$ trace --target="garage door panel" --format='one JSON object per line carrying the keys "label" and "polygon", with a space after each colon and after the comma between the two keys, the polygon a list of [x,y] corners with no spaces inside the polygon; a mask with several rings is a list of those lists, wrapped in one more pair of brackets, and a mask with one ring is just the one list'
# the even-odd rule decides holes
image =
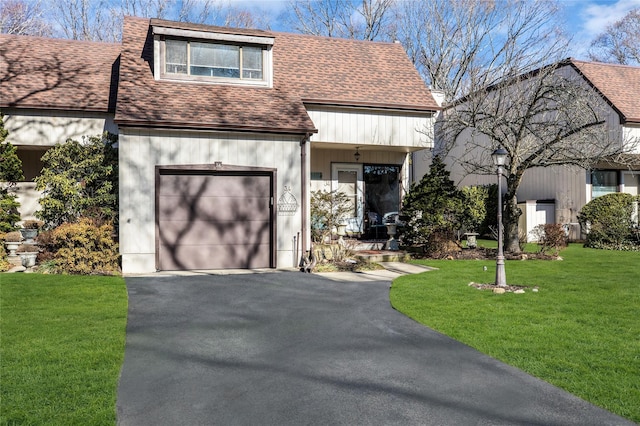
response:
{"label": "garage door panel", "polygon": [[270,192],[270,176],[239,176],[233,175],[229,176],[219,175],[161,175],[160,183],[160,195],[169,195],[195,197],[208,196],[218,197],[223,196],[236,197],[240,194],[247,196],[262,196]]}
{"label": "garage door panel", "polygon": [[264,268],[269,267],[270,259],[269,252],[270,248],[268,243],[251,247],[244,245],[225,245],[209,246],[205,249],[201,246],[182,245],[177,247],[173,247],[161,246],[160,248],[163,261],[162,270],[171,270],[207,269],[258,268]]}
{"label": "garage door panel", "polygon": [[206,172],[200,175],[192,171],[171,173],[161,171],[158,180],[157,206],[158,242],[158,268],[162,270],[202,269],[255,268],[272,267],[274,237],[273,233],[272,176],[221,172],[213,174]]}
{"label": "garage door panel", "polygon": [[159,210],[159,221],[172,220],[211,220],[230,221],[238,219],[257,220],[269,220],[270,216],[270,198],[267,192],[267,196],[259,197],[249,197],[245,198],[237,197],[232,198],[226,197],[202,197],[198,199],[191,199],[179,196],[160,196],[159,200],[161,208]]}
{"label": "garage door panel", "polygon": [[217,222],[195,221],[165,221],[160,224],[161,242],[165,243],[170,242],[175,245],[205,245],[228,244],[252,244],[256,241],[268,241],[270,226],[270,222],[268,221],[233,221],[225,222],[221,221]]}

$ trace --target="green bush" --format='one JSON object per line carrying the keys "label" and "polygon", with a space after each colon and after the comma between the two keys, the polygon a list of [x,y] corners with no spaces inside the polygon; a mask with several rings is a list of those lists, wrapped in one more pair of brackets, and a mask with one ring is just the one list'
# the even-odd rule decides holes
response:
{"label": "green bush", "polygon": [[97,224],[94,220],[87,218],[82,218],[76,223],[65,223],[56,228],[48,235],[49,241],[48,249],[54,252],[54,261],[53,272],[67,274],[90,275],[115,275],[120,274],[118,245],[113,238],[113,226],[109,224]]}
{"label": "green bush", "polygon": [[22,167],[22,163],[18,156],[16,147],[6,141],[9,132],[4,128],[3,115],[4,114],[0,113],[0,232],[8,232],[17,229],[16,224],[20,219],[20,215],[18,211],[19,204],[16,200],[16,196],[10,192],[10,189],[15,186],[16,182],[23,179]]}
{"label": "green bush", "polygon": [[640,246],[634,238],[633,230],[637,225],[633,219],[634,202],[640,198],[624,193],[612,193],[595,198],[583,207],[578,216],[582,228],[587,231],[586,247],[622,250],[639,250]]}
{"label": "green bush", "polygon": [[35,215],[44,221],[46,229],[52,229],[62,224],[75,222],[81,217],[92,217],[100,220],[117,222],[118,166],[118,157],[116,148],[117,136],[106,133],[102,135],[85,138],[80,142],[71,139],[62,144],[58,144],[46,152],[42,159],[44,166],[40,175],[35,178],[36,188],[44,192],[39,201],[42,208]]}

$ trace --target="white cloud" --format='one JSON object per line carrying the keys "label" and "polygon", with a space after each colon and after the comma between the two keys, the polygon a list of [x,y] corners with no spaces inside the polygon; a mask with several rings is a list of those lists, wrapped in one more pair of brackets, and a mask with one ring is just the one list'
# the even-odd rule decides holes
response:
{"label": "white cloud", "polygon": [[564,13],[568,24],[568,32],[573,38],[571,56],[581,59],[587,59],[587,52],[592,41],[605,30],[607,26],[621,19],[626,13],[632,9],[640,6],[640,0],[560,0],[565,7]]}
{"label": "white cloud", "polygon": [[596,35],[604,31],[607,25],[614,23],[622,18],[632,9],[640,6],[640,0],[618,0],[620,1],[598,2],[593,2],[583,9],[581,14],[583,18],[583,31]]}

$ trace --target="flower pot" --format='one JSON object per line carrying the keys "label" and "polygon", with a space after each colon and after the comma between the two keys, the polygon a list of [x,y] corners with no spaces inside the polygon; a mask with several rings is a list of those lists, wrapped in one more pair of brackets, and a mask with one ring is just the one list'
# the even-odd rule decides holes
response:
{"label": "flower pot", "polygon": [[38,229],[30,228],[24,228],[20,229],[20,233],[21,233],[23,238],[28,242],[32,242],[35,237],[36,237],[38,233]]}
{"label": "flower pot", "polygon": [[38,252],[21,252],[23,253],[19,253],[22,264],[25,268],[29,268],[35,266],[37,256]]}
{"label": "flower pot", "polygon": [[20,242],[16,242],[10,241],[12,242],[5,242],[6,247],[9,252],[8,256],[16,256],[16,251],[20,245]]}

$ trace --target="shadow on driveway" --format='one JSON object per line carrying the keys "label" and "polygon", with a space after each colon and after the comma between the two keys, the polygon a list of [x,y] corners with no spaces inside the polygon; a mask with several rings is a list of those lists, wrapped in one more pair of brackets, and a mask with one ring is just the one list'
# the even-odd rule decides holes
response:
{"label": "shadow on driveway", "polygon": [[129,311],[125,357],[118,393],[117,409],[119,425],[330,425],[623,425],[629,422],[419,324],[392,309],[388,297],[390,281],[335,281],[319,275],[294,272],[274,272],[230,275],[128,277]]}

